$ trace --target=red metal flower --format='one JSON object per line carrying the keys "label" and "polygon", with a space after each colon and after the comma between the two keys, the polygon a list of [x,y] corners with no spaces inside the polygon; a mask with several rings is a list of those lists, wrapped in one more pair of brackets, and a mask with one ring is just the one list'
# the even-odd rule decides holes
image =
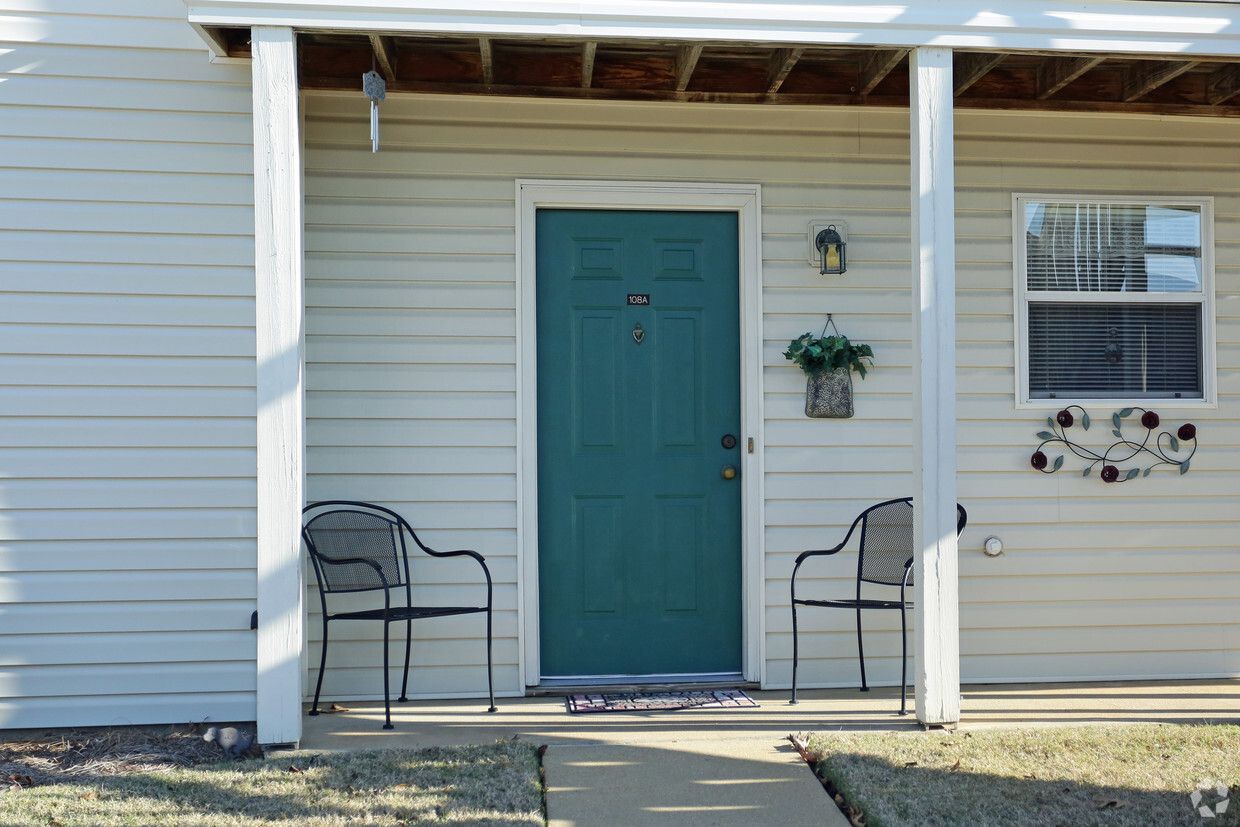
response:
{"label": "red metal flower", "polygon": [[1177,436],[1182,440],[1191,440],[1196,438],[1196,426],[1190,423],[1185,424],[1181,425],[1177,432]]}
{"label": "red metal flower", "polygon": [[1031,464],[1034,469],[1041,470],[1045,469],[1048,463],[1048,459],[1044,453],[1040,451],[1036,451],[1031,458]]}
{"label": "red metal flower", "polygon": [[1067,428],[1072,426],[1074,422],[1074,418],[1072,414],[1069,410],[1065,409],[1060,411],[1056,416],[1056,420],[1060,426]]}
{"label": "red metal flower", "polygon": [[1101,471],[1101,477],[1104,482],[1108,483],[1116,481],[1119,476],[1119,469],[1113,465],[1105,465]]}
{"label": "red metal flower", "polygon": [[1146,411],[1141,418],[1142,425],[1148,429],[1152,430],[1159,426],[1160,420],[1158,414],[1152,411]]}

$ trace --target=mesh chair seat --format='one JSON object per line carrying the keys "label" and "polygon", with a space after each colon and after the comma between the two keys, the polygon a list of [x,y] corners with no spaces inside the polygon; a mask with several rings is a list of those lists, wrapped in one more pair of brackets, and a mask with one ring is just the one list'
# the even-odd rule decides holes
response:
{"label": "mesh chair seat", "polygon": [[797,605],[833,608],[874,609],[898,609],[902,607],[913,608],[913,602],[909,600],[902,603],[898,600],[854,599],[822,600],[805,599],[797,599]]}
{"label": "mesh chair seat", "polygon": [[[314,567],[322,607],[323,637],[319,672],[310,715],[317,715],[327,656],[330,620],[379,620],[383,625],[383,664],[385,715],[384,729],[391,729],[389,678],[389,625],[394,622],[406,622],[405,660],[400,701],[405,703],[412,641],[412,620],[479,613],[486,613],[487,678],[491,712],[495,712],[492,655],[492,579],[484,558],[473,550],[437,551],[423,544],[405,519],[390,509],[364,502],[337,500],[314,503],[303,508],[302,536]],[[425,606],[413,604],[407,536],[421,552],[435,558],[470,558],[480,566],[486,589],[486,603],[473,606]],[[383,592],[384,607],[334,612],[329,611],[328,594]]]}
{"label": "mesh chair seat", "polygon": [[348,612],[336,612],[331,615],[331,619],[359,619],[380,620],[385,619],[389,621],[408,620],[478,613],[486,611],[486,607],[444,607],[440,608],[426,607],[395,607],[389,610],[376,609]]}
{"label": "mesh chair seat", "polygon": [[[793,633],[793,667],[791,703],[796,703],[797,678],[799,659],[798,606],[804,607],[852,609],[856,612],[857,639],[861,678],[861,691],[868,691],[865,668],[861,618],[863,610],[900,610],[902,631],[901,714],[906,714],[907,666],[907,610],[914,605],[906,592],[913,583],[913,498],[903,498],[879,503],[866,509],[853,522],[842,542],[833,548],[805,551],[796,558],[790,584]],[[844,548],[855,531],[859,534],[855,598],[833,599],[797,597],[797,576],[804,562],[813,557],[836,554]],[[875,586],[899,589],[898,599],[882,599],[862,596],[862,587],[867,583]],[[957,504],[957,535],[964,529],[967,520],[965,509]]]}

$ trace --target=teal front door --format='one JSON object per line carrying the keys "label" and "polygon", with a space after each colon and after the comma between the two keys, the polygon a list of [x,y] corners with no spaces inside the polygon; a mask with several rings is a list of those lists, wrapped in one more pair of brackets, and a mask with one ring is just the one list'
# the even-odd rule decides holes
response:
{"label": "teal front door", "polygon": [[740,431],[738,227],[736,213],[575,210],[545,210],[536,213],[539,515],[538,531],[541,675],[544,679],[610,676],[644,676],[740,673],[742,649]]}

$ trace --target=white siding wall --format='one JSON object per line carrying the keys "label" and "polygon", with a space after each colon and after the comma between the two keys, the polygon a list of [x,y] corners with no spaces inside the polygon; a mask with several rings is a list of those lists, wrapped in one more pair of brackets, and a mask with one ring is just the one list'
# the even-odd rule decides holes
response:
{"label": "white siding wall", "polygon": [[248,67],[211,65],[178,0],[77,0],[55,4],[0,1],[0,727],[254,719],[254,637],[248,622],[254,606],[255,398],[250,92]]}
{"label": "white siding wall", "polygon": [[[382,106],[382,149],[369,153],[366,102],[358,95],[312,94],[307,101],[308,496],[374,498],[403,510],[434,544],[476,547],[493,561],[497,577],[497,685],[517,692],[516,619],[514,177],[761,182],[763,186],[764,332],[766,399],[766,682],[781,687],[791,680],[787,574],[799,550],[833,544],[854,515],[870,502],[909,493],[911,452],[908,122],[905,112],[550,102],[392,95]],[[961,113],[957,114],[960,493],[972,520],[961,542],[962,678],[970,681],[1240,674],[1240,586],[1236,523],[1240,493],[1240,125],[1225,121]],[[1105,486],[1070,469],[1048,478],[1027,467],[1044,413],[1015,410],[1010,203],[1012,190],[1216,196],[1221,407],[1205,412],[1159,408],[1165,420],[1197,422],[1202,446],[1187,477],[1164,471],[1124,486]],[[855,419],[810,421],[802,416],[804,379],[780,354],[791,337],[821,327],[828,311],[847,335],[875,346],[877,367],[857,388]],[[412,679],[419,693],[477,693],[483,685],[475,633],[466,619],[429,628]],[[807,613],[805,681],[810,684],[849,684],[858,680],[851,614]],[[825,279],[805,262],[805,225],[813,217],[849,222],[849,273]],[[333,652],[324,692],[338,696],[374,695],[380,684],[374,643]],[[899,682],[898,618],[871,619],[872,680]],[[821,570],[821,589],[848,594],[852,555]],[[1002,558],[986,559],[980,545],[992,533],[1006,542]],[[371,629],[339,632],[373,640]],[[1112,409],[1090,409],[1104,421]]]}

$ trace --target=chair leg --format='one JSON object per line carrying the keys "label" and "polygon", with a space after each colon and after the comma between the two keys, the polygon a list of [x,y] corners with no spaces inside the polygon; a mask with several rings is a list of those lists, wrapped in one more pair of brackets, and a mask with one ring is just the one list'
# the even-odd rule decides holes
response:
{"label": "chair leg", "polygon": [[798,644],[798,623],[796,605],[795,600],[792,605],[793,656],[792,677],[792,687],[790,705],[797,704],[796,692],[797,688],[797,676],[799,655]]}
{"label": "chair leg", "polygon": [[493,668],[492,645],[492,613],[489,605],[486,613],[487,633],[487,658],[488,680],[488,688],[490,705],[487,711],[490,713],[498,712],[495,703],[493,685]]}
{"label": "chair leg", "polygon": [[907,640],[906,609],[902,604],[901,609],[902,631],[902,669],[901,702],[900,715],[907,715],[906,702],[907,670]]}
{"label": "chair leg", "polygon": [[383,641],[383,676],[385,703],[385,723],[382,728],[386,730],[395,728],[391,722],[390,711],[389,670],[389,628],[390,624],[385,617],[383,624],[384,628]]}
{"label": "chair leg", "polygon": [[412,619],[406,619],[406,645],[403,676],[401,694],[397,701],[403,703],[407,702],[407,682],[408,678],[411,647]]}
{"label": "chair leg", "polygon": [[321,648],[321,658],[314,699],[309,715],[315,716],[319,715],[318,706],[323,680],[327,655],[328,639],[328,619],[326,613],[323,616],[323,638]]}
{"label": "chair leg", "polygon": [[862,635],[862,613],[860,608],[856,609],[857,623],[857,631],[858,649],[860,665],[861,683],[861,692],[868,692],[868,687],[864,662],[864,655]]}

